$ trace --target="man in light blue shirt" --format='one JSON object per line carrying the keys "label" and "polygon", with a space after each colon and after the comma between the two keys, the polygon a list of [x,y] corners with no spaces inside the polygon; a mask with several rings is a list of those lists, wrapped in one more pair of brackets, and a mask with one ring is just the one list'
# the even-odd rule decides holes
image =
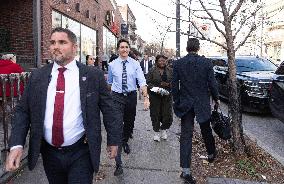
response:
{"label": "man in light blue shirt", "polygon": [[123,146],[125,153],[130,154],[130,149],[128,143],[130,137],[134,127],[134,123],[136,114],[137,96],[137,89],[136,78],[142,91],[144,98],[144,109],[147,110],[150,104],[149,99],[147,92],[147,87],[145,78],[139,62],[128,56],[130,49],[130,45],[128,41],[124,39],[118,40],[117,46],[119,57],[109,64],[108,75],[108,83],[110,88],[111,88],[114,105],[115,112],[116,117],[123,127],[123,142],[121,147],[120,145],[116,159],[116,169],[114,173],[115,176],[121,175],[123,173],[121,157],[121,151]]}

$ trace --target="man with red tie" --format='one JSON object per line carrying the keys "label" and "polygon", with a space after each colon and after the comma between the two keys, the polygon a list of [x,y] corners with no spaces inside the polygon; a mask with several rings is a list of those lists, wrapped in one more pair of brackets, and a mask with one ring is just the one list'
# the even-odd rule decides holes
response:
{"label": "man with red tie", "polygon": [[100,155],[101,149],[101,130],[100,111],[102,111],[104,118],[104,123],[107,133],[108,154],[111,159],[117,155],[117,150],[121,140],[122,128],[115,120],[114,116],[116,115],[112,108],[113,102],[107,87],[103,72],[92,67],[89,67],[77,62],[74,58],[77,50],[76,35],[68,29],[57,28],[52,31],[50,41],[50,51],[54,62],[34,71],[31,75],[21,100],[16,108],[12,126],[11,135],[9,144],[10,148],[10,152],[6,161],[6,170],[11,171],[16,170],[19,166],[26,138],[28,132],[30,132],[29,141],[28,165],[31,170],[35,167],[40,152],[42,155],[44,169],[50,184],[73,184],[77,183],[92,184],[93,172],[97,172],[99,168]]}

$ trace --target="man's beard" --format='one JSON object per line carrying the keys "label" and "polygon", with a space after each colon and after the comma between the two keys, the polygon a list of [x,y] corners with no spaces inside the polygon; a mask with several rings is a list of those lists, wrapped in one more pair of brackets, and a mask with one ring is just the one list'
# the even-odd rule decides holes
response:
{"label": "man's beard", "polygon": [[59,65],[61,66],[66,62],[63,60],[59,60],[55,59],[54,62],[55,62]]}
{"label": "man's beard", "polygon": [[67,58],[61,57],[60,57],[56,56],[58,57],[54,56],[53,57],[54,63],[55,61],[58,65],[62,66],[67,62]]}

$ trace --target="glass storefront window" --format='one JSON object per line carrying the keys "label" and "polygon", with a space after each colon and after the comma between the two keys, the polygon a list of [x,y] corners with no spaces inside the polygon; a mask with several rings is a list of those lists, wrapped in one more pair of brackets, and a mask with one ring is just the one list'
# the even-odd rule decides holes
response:
{"label": "glass storefront window", "polygon": [[69,29],[76,35],[77,39],[78,48],[77,53],[75,59],[85,64],[86,64],[86,55],[96,55],[96,48],[97,42],[96,37],[97,33],[96,30],[90,28],[80,23],[61,14],[55,11],[52,11],[52,28],[61,27]]}
{"label": "glass storefront window", "polygon": [[104,34],[103,41],[103,52],[109,56],[109,58],[111,54],[116,52],[116,47],[117,39],[109,29],[105,27],[103,27],[103,36]]}
{"label": "glass storefront window", "polygon": [[60,13],[53,11],[52,12],[52,28],[61,27],[62,17]]}
{"label": "glass storefront window", "polygon": [[62,15],[62,27],[65,28],[69,29],[70,30],[75,34],[77,38],[77,42],[78,46],[77,53],[75,57],[76,60],[80,61],[80,41],[81,43],[80,34],[80,23],[73,20],[67,17]]}
{"label": "glass storefront window", "polygon": [[96,31],[84,25],[81,25],[81,30],[83,34],[82,33],[81,46],[81,62],[85,64],[86,64],[86,55],[91,55],[96,56]]}

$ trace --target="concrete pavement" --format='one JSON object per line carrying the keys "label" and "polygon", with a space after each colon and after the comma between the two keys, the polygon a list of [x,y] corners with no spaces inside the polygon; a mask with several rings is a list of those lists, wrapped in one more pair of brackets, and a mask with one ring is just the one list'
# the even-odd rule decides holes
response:
{"label": "concrete pavement", "polygon": [[[153,132],[149,114],[149,111],[144,111],[143,108],[142,101],[138,101],[136,122],[135,123],[134,138],[130,142],[131,152],[128,156],[123,152],[124,174],[119,177],[112,176],[115,169],[115,162],[108,159],[105,151],[106,145],[105,139],[106,141],[105,133],[103,133],[103,140],[101,162],[101,168],[100,175],[103,179],[96,182],[94,178],[94,183],[103,184],[173,184],[184,183],[182,179],[179,178],[180,173],[179,160],[179,143],[177,134],[180,128],[178,119],[174,118],[173,124],[169,132],[169,137],[167,141],[162,141],[159,143],[153,141]],[[48,183],[42,167],[42,162],[40,159],[36,167],[33,171],[29,171],[27,168],[16,177],[10,184],[32,184],[37,183],[44,184]],[[225,184],[230,183],[235,184],[239,183],[252,184],[258,184],[258,182],[252,182],[237,180],[226,178],[207,178],[208,184]]]}

